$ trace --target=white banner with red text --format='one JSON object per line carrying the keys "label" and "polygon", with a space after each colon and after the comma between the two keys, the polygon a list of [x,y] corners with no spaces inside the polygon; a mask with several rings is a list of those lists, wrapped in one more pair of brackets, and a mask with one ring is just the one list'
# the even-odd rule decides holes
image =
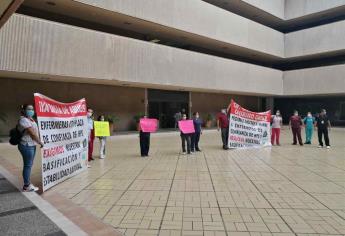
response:
{"label": "white banner with red text", "polygon": [[229,135],[228,144],[229,148],[250,148],[271,146],[270,135],[270,128],[271,112],[269,111],[259,113],[250,111],[245,109],[238,104],[232,100],[230,107],[229,130]]}
{"label": "white banner with red text", "polygon": [[87,108],[85,98],[72,103],[62,103],[49,98],[36,92],[34,95],[35,101],[35,107],[40,135],[41,140],[44,144],[42,151],[42,181],[43,191],[44,191],[65,180],[87,169],[88,138],[87,121]]}

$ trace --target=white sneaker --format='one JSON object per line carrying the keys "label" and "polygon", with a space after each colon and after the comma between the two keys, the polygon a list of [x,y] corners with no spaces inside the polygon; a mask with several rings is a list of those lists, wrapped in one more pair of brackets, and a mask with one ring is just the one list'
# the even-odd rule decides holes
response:
{"label": "white sneaker", "polygon": [[186,152],[182,152],[182,155],[186,155]]}
{"label": "white sneaker", "polygon": [[323,148],[323,146],[319,145],[318,148]]}
{"label": "white sneaker", "polygon": [[31,184],[27,187],[23,187],[23,192],[35,192],[39,190],[40,189],[32,184]]}
{"label": "white sneaker", "polygon": [[106,157],[102,155],[101,157],[100,155],[100,159],[104,159]]}
{"label": "white sneaker", "polygon": [[330,149],[330,146],[325,147],[328,149]]}
{"label": "white sneaker", "polygon": [[91,165],[87,164],[87,168],[91,168]]}

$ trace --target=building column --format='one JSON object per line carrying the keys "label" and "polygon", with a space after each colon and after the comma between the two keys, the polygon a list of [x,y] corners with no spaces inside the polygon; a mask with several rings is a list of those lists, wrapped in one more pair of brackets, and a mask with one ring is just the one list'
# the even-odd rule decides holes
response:
{"label": "building column", "polygon": [[193,118],[192,117],[192,94],[193,93],[189,92],[189,112],[188,110],[189,115],[189,119]]}
{"label": "building column", "polygon": [[145,112],[144,112],[146,116],[150,115],[148,113],[148,90],[149,89],[145,88],[144,93],[144,108]]}
{"label": "building column", "polygon": [[265,109],[267,110],[271,110],[271,113],[275,112],[274,111],[274,98],[272,97],[267,97],[265,98],[266,100],[266,105]]}

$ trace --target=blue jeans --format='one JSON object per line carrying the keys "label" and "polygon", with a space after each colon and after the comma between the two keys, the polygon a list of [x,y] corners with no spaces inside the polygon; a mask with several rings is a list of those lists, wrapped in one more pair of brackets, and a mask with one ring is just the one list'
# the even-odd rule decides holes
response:
{"label": "blue jeans", "polygon": [[27,146],[29,145],[18,144],[18,149],[20,152],[22,156],[23,160],[23,171],[22,173],[24,181],[24,186],[29,186],[30,184],[30,179],[31,171],[32,167],[36,152],[36,146]]}

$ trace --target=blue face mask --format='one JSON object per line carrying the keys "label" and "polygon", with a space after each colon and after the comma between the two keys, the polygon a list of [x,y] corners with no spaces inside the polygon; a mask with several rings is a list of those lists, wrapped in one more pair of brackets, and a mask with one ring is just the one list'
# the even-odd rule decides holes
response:
{"label": "blue face mask", "polygon": [[29,117],[33,117],[35,113],[34,112],[33,110],[27,110],[26,112],[26,116]]}

